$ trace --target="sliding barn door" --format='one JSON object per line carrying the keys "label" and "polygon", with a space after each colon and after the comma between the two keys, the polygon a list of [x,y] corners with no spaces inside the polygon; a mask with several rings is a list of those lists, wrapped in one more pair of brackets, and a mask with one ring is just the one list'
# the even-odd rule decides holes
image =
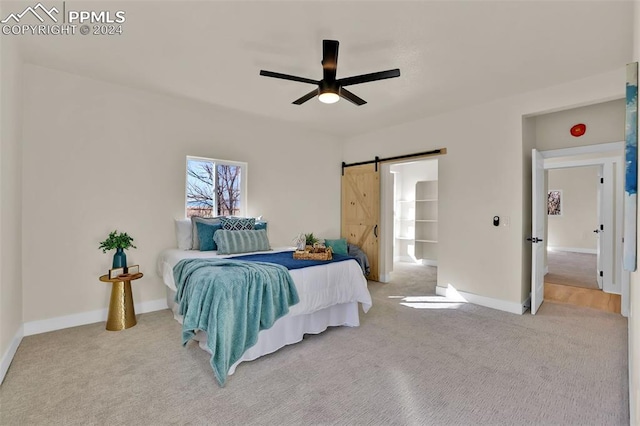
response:
{"label": "sliding barn door", "polygon": [[341,229],[342,237],[347,239],[348,243],[357,245],[365,252],[369,260],[371,270],[367,278],[377,282],[379,278],[378,264],[379,252],[378,244],[380,232],[379,226],[380,206],[380,181],[379,170],[376,170],[375,164],[346,167],[342,179],[342,206]]}

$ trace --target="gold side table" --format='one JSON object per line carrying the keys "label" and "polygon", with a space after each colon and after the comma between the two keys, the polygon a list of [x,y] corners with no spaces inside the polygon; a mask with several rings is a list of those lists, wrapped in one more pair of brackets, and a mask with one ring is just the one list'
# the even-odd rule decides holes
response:
{"label": "gold side table", "polygon": [[124,277],[122,276],[109,279],[108,275],[103,275],[99,277],[99,281],[112,283],[112,286],[108,317],[106,324],[106,330],[113,331],[118,331],[133,327],[137,324],[131,288],[131,281],[144,277],[142,273],[138,273]]}

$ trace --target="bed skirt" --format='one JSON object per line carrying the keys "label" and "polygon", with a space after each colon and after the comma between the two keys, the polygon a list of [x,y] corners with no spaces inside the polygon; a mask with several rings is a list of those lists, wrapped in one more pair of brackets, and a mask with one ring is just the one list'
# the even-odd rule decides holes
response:
{"label": "bed skirt", "polygon": [[[238,364],[242,362],[254,360],[264,355],[272,353],[285,346],[300,342],[305,334],[317,334],[321,333],[331,326],[344,326],[355,327],[359,326],[358,302],[353,302],[342,304],[334,305],[309,314],[303,314],[292,316],[288,314],[277,320],[272,328],[260,331],[257,343],[246,351],[240,359],[230,367],[228,374],[233,374]],[[182,324],[182,316],[178,314],[178,304],[174,301],[176,292],[167,287],[167,304],[174,314],[174,318]],[[206,344],[206,332],[199,330],[194,338],[199,341],[199,346],[206,351],[210,352]]]}

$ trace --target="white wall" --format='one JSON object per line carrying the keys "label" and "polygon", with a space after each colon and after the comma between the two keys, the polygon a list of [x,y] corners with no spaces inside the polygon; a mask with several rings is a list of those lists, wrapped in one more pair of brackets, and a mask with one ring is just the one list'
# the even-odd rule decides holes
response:
{"label": "white wall", "polygon": [[[526,164],[531,161],[529,145],[523,145],[523,116],[574,106],[619,98],[624,94],[624,67],[605,74],[456,111],[396,126],[349,139],[344,150],[344,161],[351,162],[371,159],[376,155],[383,157],[407,154],[445,147],[448,153],[439,159],[439,234],[438,287],[450,285],[461,291],[502,301],[512,308],[516,307],[526,299],[530,290],[530,278],[522,271],[529,267],[530,257],[524,256],[526,230],[530,230],[530,209],[523,209],[531,195],[530,185],[526,185]],[[491,220],[496,215],[509,219],[510,226],[493,227]],[[524,129],[531,136],[533,129]]]}
{"label": "white wall", "polygon": [[22,252],[21,229],[22,214],[21,205],[21,89],[21,61],[12,39],[2,38],[0,44],[2,73],[0,75],[0,275],[0,353],[2,363],[0,367],[0,382],[1,382],[22,334],[22,325],[23,305],[21,266]]}
{"label": "white wall", "polygon": [[400,186],[401,193],[396,195],[399,199],[408,200],[415,200],[416,183],[420,181],[437,180],[438,178],[438,173],[437,160],[422,160],[411,162],[391,165],[391,171],[396,172],[396,178]]}
{"label": "white wall", "polygon": [[157,257],[164,248],[175,247],[174,218],[184,216],[185,182],[185,156],[190,155],[248,162],[248,215],[263,215],[269,222],[269,235],[273,246],[289,245],[298,232],[312,232],[320,236],[339,236],[340,205],[340,150],[336,140],[277,123],[192,101],[146,92],[40,67],[29,65],[25,67],[26,85],[23,168],[24,322],[40,320],[107,308],[110,288],[97,280],[110,266],[113,255],[98,251],[98,243],[114,228],[134,236],[138,249],[127,251],[128,263],[140,265],[144,278],[133,283],[135,303],[164,299],[165,289],[155,270]]}
{"label": "white wall", "polygon": [[[623,98],[612,101],[540,115],[534,118],[536,129],[536,148],[541,151],[554,149],[567,148],[620,141],[624,140],[625,116],[625,102]],[[586,123],[586,132],[583,136],[577,137],[570,136],[570,128],[577,123]]]}
{"label": "white wall", "polygon": [[598,167],[594,166],[559,169],[548,170],[548,190],[562,190],[561,207],[562,215],[556,216],[552,215],[548,216],[548,246],[551,247],[584,250],[595,253],[597,246],[597,236],[593,231],[598,227],[597,202],[597,188],[599,184]]}

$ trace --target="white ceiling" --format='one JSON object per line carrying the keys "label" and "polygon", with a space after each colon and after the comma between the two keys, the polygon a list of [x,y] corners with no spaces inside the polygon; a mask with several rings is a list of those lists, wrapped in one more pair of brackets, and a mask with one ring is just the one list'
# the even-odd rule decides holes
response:
{"label": "white ceiling", "polygon": [[[125,10],[126,16],[122,36],[20,36],[28,62],[134,87],[181,96],[346,137],[468,105],[557,84],[621,67],[632,58],[632,1],[512,1],[493,2],[477,1],[401,2],[327,2],[187,2],[183,1],[107,2],[67,2],[67,8],[94,10]],[[343,100],[333,105],[324,105],[314,99],[299,107],[290,102],[313,89],[311,85],[262,77],[258,74],[261,69],[321,79],[321,40],[327,38],[340,40],[337,78],[400,67],[402,77],[349,87],[352,92],[370,102],[359,108]]]}

